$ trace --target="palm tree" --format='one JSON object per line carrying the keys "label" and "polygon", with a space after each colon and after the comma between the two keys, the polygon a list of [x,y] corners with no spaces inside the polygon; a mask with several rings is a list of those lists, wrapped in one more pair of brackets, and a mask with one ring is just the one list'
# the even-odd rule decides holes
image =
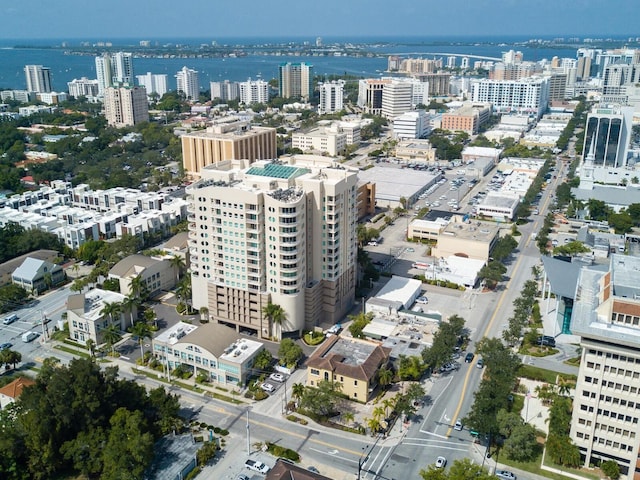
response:
{"label": "palm tree", "polygon": [[203,307],[200,308],[199,311],[201,318],[201,322],[205,322],[208,323],[209,321],[209,310],[208,308],[203,306]]}
{"label": "palm tree", "polygon": [[122,309],[122,305],[117,302],[105,302],[102,308],[99,313],[103,316],[109,316],[111,325],[112,323],[113,325],[115,316],[120,316]]}
{"label": "palm tree", "polygon": [[380,423],[378,419],[374,417],[371,418],[367,419],[366,420],[366,424],[370,430],[372,435],[372,436],[379,431],[380,427]]}
{"label": "palm tree", "polygon": [[177,285],[180,279],[180,275],[186,264],[182,256],[177,255],[173,255],[169,260],[171,266],[175,269],[176,273],[176,283]]}
{"label": "palm tree", "polygon": [[378,372],[378,381],[381,386],[385,387],[390,384],[393,378],[393,374],[392,370],[386,367],[382,367]]}
{"label": "palm tree", "polygon": [[385,417],[385,408],[381,406],[379,406],[374,408],[372,414],[374,419],[375,418],[378,423],[380,419]]}
{"label": "palm tree", "polygon": [[144,312],[143,316],[145,321],[149,324],[153,322],[155,328],[156,326],[157,328],[157,316],[155,311],[151,308],[147,308]]}
{"label": "palm tree", "polygon": [[295,400],[296,398],[296,403],[298,404],[300,400],[303,396],[305,392],[305,387],[303,384],[299,383],[294,383],[292,387],[292,395]]}
{"label": "palm tree", "polygon": [[384,408],[385,414],[385,418],[389,418],[389,409],[393,409],[395,405],[395,401],[394,400],[390,398],[385,398],[382,403]]}
{"label": "palm tree", "polygon": [[79,269],[79,265],[77,263],[73,263],[75,264],[71,267],[72,272],[74,273],[74,277],[77,278],[78,276]]}
{"label": "palm tree", "polygon": [[122,307],[124,311],[130,313],[131,326],[135,325],[134,324],[134,311],[141,303],[140,299],[136,296],[131,293],[122,301]]}
{"label": "palm tree", "polygon": [[263,308],[262,312],[265,317],[270,320],[273,325],[277,325],[279,331],[276,337],[281,340],[281,329],[283,321],[286,319],[286,313],[280,305],[274,304],[270,302]]}
{"label": "palm tree", "polygon": [[120,328],[115,324],[110,324],[103,332],[103,338],[109,349],[111,349],[112,353],[114,352],[114,346],[122,337],[120,332]]}
{"label": "palm tree", "polygon": [[146,299],[147,291],[146,283],[145,283],[140,275],[139,275],[131,279],[130,286],[130,294],[139,297],[143,301]]}
{"label": "palm tree", "polygon": [[145,338],[152,338],[151,330],[147,324],[143,322],[138,322],[133,326],[132,330],[132,334],[138,337],[138,341],[140,346],[141,352],[141,358],[144,358],[144,354],[143,345]]}
{"label": "palm tree", "polygon": [[355,418],[355,416],[353,412],[345,412],[342,414],[342,418],[346,426],[347,425],[353,422]]}
{"label": "palm tree", "polygon": [[87,349],[89,350],[90,356],[91,357],[93,358],[95,353],[95,348],[96,344],[94,340],[90,338],[86,340],[85,344]]}

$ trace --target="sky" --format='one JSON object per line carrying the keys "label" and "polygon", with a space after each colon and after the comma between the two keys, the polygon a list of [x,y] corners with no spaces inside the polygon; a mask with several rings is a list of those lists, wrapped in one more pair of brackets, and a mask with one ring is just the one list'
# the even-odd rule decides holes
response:
{"label": "sky", "polygon": [[408,36],[430,37],[437,36],[456,38],[463,36],[489,37],[514,36],[546,37],[551,36],[596,36],[617,38],[640,35],[637,19],[640,13],[640,0],[245,0],[237,1],[215,0],[189,0],[183,3],[175,0],[108,0],[98,1],[76,0],[0,0],[1,39],[85,39],[89,40],[187,38],[278,37],[307,38],[314,39],[318,36],[342,38]]}

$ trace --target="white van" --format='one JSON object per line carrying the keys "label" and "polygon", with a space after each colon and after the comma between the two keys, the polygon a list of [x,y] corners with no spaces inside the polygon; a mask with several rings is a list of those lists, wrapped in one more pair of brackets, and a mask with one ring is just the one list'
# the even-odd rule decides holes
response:
{"label": "white van", "polygon": [[10,314],[10,315],[4,318],[3,323],[4,325],[8,325],[18,320],[18,316],[15,314]]}
{"label": "white van", "polygon": [[29,332],[25,332],[22,336],[22,341],[26,343],[28,343],[32,341],[38,337],[38,335],[37,333],[32,331],[27,331]]}

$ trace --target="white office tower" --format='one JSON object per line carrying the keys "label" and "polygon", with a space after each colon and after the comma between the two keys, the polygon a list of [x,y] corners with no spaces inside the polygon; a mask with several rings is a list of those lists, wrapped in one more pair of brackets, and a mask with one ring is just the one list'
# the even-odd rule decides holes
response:
{"label": "white office tower", "polygon": [[49,67],[44,67],[41,65],[25,65],[24,70],[26,79],[27,91],[35,93],[47,93],[52,91],[51,84],[51,75]]}
{"label": "white office tower", "polygon": [[455,56],[451,56],[447,57],[447,68],[454,69],[456,66],[456,62],[457,60]]}
{"label": "white office tower", "polygon": [[223,101],[236,100],[240,99],[239,86],[238,82],[230,82],[229,80],[225,80],[222,82],[210,82],[210,91],[212,100],[219,99]]}
{"label": "white office tower", "polygon": [[412,109],[413,89],[412,83],[407,81],[395,81],[395,80],[384,86],[382,93],[382,109],[381,113],[384,118],[392,119],[409,111]]}
{"label": "white office tower", "polygon": [[472,89],[472,102],[492,103],[494,112],[501,113],[515,113],[535,115],[539,119],[548,108],[549,96],[549,78],[529,77],[515,81],[511,80],[495,80],[483,79],[473,84]]}
{"label": "white office tower", "polygon": [[633,107],[611,106],[597,106],[589,113],[586,123],[586,129],[584,138],[583,151],[589,154],[594,166],[613,167],[626,167],[632,132],[632,124],[634,111]]}
{"label": "white office tower", "polygon": [[106,87],[104,94],[104,108],[105,114],[108,124],[118,128],[135,125],[149,120],[147,96],[146,91],[144,87]]}
{"label": "white office tower", "polygon": [[320,96],[320,100],[318,108],[318,114],[330,114],[338,112],[343,109],[344,89],[344,81],[333,81],[329,83],[322,83],[318,85]]}
{"label": "white office tower", "polygon": [[254,81],[249,79],[245,82],[239,82],[239,98],[240,102],[249,105],[255,103],[267,103],[269,100],[269,86],[268,82],[259,79]]}
{"label": "white office tower", "polygon": [[200,91],[198,73],[197,71],[184,66],[176,75],[178,93],[182,93],[187,100],[198,101]]}
{"label": "white office tower", "polygon": [[[207,307],[211,320],[234,326],[237,330],[254,332],[261,338],[278,338],[284,335],[298,335],[319,325],[336,323],[348,313],[354,301],[357,253],[357,170],[346,168],[327,157],[298,155],[288,159],[289,164],[278,161],[257,161],[250,165],[247,160],[226,160],[200,170],[201,179],[186,188],[189,205],[189,246],[191,254],[193,305],[196,309]],[[286,313],[281,325],[274,325],[263,312],[268,303],[279,305]]]}
{"label": "white office tower", "polygon": [[112,69],[111,71],[112,75],[112,85],[117,85],[119,84],[127,86],[132,86],[134,83],[133,58],[131,53],[117,52],[111,55]]}
{"label": "white office tower", "polygon": [[612,254],[608,271],[583,267],[579,273],[571,317],[571,333],[580,337],[580,363],[573,404],[570,434],[571,439],[580,451],[580,456],[585,467],[611,460],[617,463],[623,478],[636,478],[640,436],[638,432],[640,401],[640,258],[629,255]]}
{"label": "white office tower", "polygon": [[97,97],[99,93],[99,87],[98,80],[83,77],[80,79],[74,79],[70,82],[67,83],[69,95],[75,98],[84,97],[90,98]]}
{"label": "white office tower", "polygon": [[155,93],[158,99],[167,93],[168,90],[167,85],[167,74],[153,74],[148,72],[144,75],[136,75],[138,85],[144,87],[146,91],[148,96],[151,97]]}
{"label": "white office tower", "polygon": [[405,139],[418,139],[427,137],[431,130],[429,115],[423,110],[417,110],[415,111],[408,112],[394,118],[393,121],[393,134],[396,139],[404,140]]}

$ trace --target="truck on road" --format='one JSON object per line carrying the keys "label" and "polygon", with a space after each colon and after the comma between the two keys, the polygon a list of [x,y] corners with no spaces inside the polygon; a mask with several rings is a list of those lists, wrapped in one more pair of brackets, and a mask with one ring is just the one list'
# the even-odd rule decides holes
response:
{"label": "truck on road", "polygon": [[28,343],[32,341],[38,337],[38,335],[37,333],[32,331],[29,331],[22,334],[22,341],[26,343]]}

